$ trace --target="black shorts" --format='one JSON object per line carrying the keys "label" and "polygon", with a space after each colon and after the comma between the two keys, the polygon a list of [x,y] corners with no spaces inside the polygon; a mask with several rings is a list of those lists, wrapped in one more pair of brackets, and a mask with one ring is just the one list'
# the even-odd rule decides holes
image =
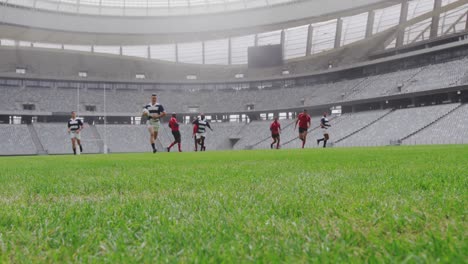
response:
{"label": "black shorts", "polygon": [[180,142],[181,140],[181,136],[180,131],[172,131],[172,133],[174,137],[175,141]]}
{"label": "black shorts", "polygon": [[301,134],[305,132],[307,132],[307,128],[300,128],[299,126],[299,133]]}
{"label": "black shorts", "polygon": [[271,136],[273,139],[280,138],[280,135],[278,134],[272,134]]}

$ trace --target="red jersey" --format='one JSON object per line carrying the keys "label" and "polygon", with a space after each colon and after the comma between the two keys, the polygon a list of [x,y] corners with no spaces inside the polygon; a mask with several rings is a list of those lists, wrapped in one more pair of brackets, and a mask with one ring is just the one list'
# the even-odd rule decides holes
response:
{"label": "red jersey", "polygon": [[176,118],[172,117],[169,122],[169,127],[170,127],[172,131],[179,131],[179,125]]}
{"label": "red jersey", "polygon": [[198,125],[196,124],[194,124],[193,129],[193,135],[195,135],[197,133],[198,129]]}
{"label": "red jersey", "polygon": [[270,125],[270,129],[272,133],[273,134],[279,134],[281,127],[280,123],[275,121]]}
{"label": "red jersey", "polygon": [[299,123],[299,127],[305,129],[309,128],[308,127],[308,125],[311,121],[311,119],[309,115],[308,114],[300,113],[298,116]]}

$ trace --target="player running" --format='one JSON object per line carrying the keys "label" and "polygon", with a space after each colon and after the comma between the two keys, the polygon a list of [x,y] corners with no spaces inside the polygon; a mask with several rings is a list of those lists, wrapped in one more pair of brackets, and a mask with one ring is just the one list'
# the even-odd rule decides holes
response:
{"label": "player running", "polygon": [[328,125],[329,121],[327,118],[327,114],[325,112],[324,114],[320,121],[320,127],[322,131],[323,135],[323,138],[319,139],[317,139],[317,145],[319,145],[322,140],[323,142],[323,148],[326,148],[327,140],[328,142],[329,138],[328,127],[332,127],[331,126],[329,123]]}
{"label": "player running", "polygon": [[181,147],[181,135],[179,129],[179,124],[176,118],[176,113],[172,113],[172,116],[169,122],[169,126],[171,130],[174,137],[174,140],[168,148],[167,146],[167,151],[170,152],[170,149],[176,144],[178,144],[178,148],[179,152],[182,152]]}
{"label": "player running", "polygon": [[194,139],[194,143],[195,147],[194,148],[195,151],[198,151],[198,146],[196,134],[198,130],[198,126],[195,122],[198,118],[197,116],[194,121],[191,123],[193,124],[192,137]]}
{"label": "player running", "polygon": [[308,114],[306,109],[304,109],[303,112],[298,115],[295,124],[295,126],[294,131],[299,123],[299,138],[302,142],[302,149],[305,146],[307,137],[308,129],[310,128],[311,122],[311,118]]}
{"label": "player running", "polygon": [[278,117],[275,117],[273,122],[270,126],[271,136],[273,140],[273,141],[270,146],[271,149],[273,149],[275,143],[277,144],[275,149],[279,149],[280,144],[280,140],[281,126],[279,122],[278,121]]}
{"label": "player running", "polygon": [[158,152],[155,146],[155,142],[158,136],[158,133],[160,125],[160,118],[165,117],[166,113],[163,106],[161,104],[157,103],[157,96],[156,94],[152,94],[151,98],[151,102],[145,106],[143,110],[143,114],[147,116],[148,118],[147,124],[149,133],[150,133],[150,143],[154,153]]}
{"label": "player running", "polygon": [[196,125],[197,129],[195,135],[194,133],[196,145],[195,146],[195,151],[197,151],[197,145],[198,143],[201,147],[200,146],[200,151],[206,151],[205,141],[206,137],[206,127],[208,127],[212,132],[213,130],[209,123],[205,118],[205,114],[201,114],[199,119],[198,118],[191,123],[194,125]]}
{"label": "player running", "polygon": [[81,135],[80,133],[83,128],[83,123],[80,119],[76,118],[76,112],[72,110],[71,114],[71,118],[68,122],[68,128],[67,130],[70,136],[71,141],[72,143],[72,147],[74,155],[76,155],[77,154],[76,149],[76,145],[77,143],[80,149],[80,153],[83,152],[83,148],[81,144]]}

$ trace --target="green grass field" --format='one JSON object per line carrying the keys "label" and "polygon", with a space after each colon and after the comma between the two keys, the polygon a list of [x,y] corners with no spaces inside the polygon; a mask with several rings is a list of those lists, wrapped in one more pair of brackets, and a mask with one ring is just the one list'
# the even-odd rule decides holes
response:
{"label": "green grass field", "polygon": [[228,152],[135,154],[24,157],[0,157],[0,263],[42,262],[51,263],[77,262],[116,263],[194,262],[199,263],[254,263],[351,262],[466,263],[468,258],[466,207],[468,192],[468,146],[423,146],[419,147],[401,147]]}

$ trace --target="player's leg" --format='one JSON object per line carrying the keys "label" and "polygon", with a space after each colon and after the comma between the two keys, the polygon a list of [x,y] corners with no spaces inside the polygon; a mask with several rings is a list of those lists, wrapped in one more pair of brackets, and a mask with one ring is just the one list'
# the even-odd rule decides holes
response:
{"label": "player's leg", "polygon": [[181,147],[181,136],[180,132],[177,132],[177,136],[176,141],[178,145],[178,148],[179,152],[182,152]]}
{"label": "player's leg", "polygon": [[[72,149],[75,156],[76,154],[76,145],[75,138],[73,137],[71,139],[72,145]],[[73,136],[73,132],[72,135]]]}
{"label": "player's leg", "polygon": [[206,150],[205,143],[205,138],[206,137],[202,136],[200,138],[201,145],[200,143],[201,147],[201,151],[205,151]]}
{"label": "player's leg", "polygon": [[277,136],[277,144],[276,149],[279,149],[280,143],[280,136]]}
{"label": "player's leg", "polygon": [[170,152],[170,149],[176,144],[177,140],[175,132],[174,131],[172,132],[174,139],[174,140],[169,146],[168,148],[167,146],[167,151]]}
{"label": "player's leg", "polygon": [[78,137],[77,136],[76,141],[79,147],[80,151],[81,154],[83,151],[83,147],[82,146],[80,137]]}
{"label": "player's leg", "polygon": [[327,133],[325,134],[324,135],[324,142],[323,147],[326,148],[327,141],[329,140],[329,134]]}
{"label": "player's leg", "polygon": [[154,133],[154,129],[151,125],[151,123],[148,128],[148,129],[150,136],[150,143],[154,154],[157,151],[155,145]]}
{"label": "player's leg", "polygon": [[200,151],[204,151],[203,150],[204,139],[203,134],[199,133],[197,133],[197,144],[200,145]]}
{"label": "player's leg", "polygon": [[196,135],[195,133],[194,138],[195,152],[198,151],[198,144],[197,133]]}
{"label": "player's leg", "polygon": [[320,143],[320,142],[325,141],[325,132],[322,128],[323,136],[323,137],[319,139],[317,139],[317,145],[321,144]]}
{"label": "player's leg", "polygon": [[324,141],[324,138],[320,138],[322,139],[317,139],[317,145],[319,145],[321,141]]}
{"label": "player's leg", "polygon": [[78,144],[80,151],[81,154],[83,152],[83,148],[81,142],[81,133],[77,133],[79,134],[75,134],[76,143]]}
{"label": "player's leg", "polygon": [[[159,121],[155,121],[157,122],[154,122],[153,127],[153,132],[154,130],[153,137],[153,142],[155,143],[158,138],[158,134],[160,126],[160,122]],[[158,149],[154,148],[156,151],[153,151],[153,153],[157,152],[157,150]]]}
{"label": "player's leg", "polygon": [[270,144],[270,148],[273,149],[273,147],[276,142],[276,137],[274,135],[272,136],[273,142]]}
{"label": "player's leg", "polygon": [[307,130],[303,133],[303,137],[302,148],[304,148],[306,143],[307,135]]}

